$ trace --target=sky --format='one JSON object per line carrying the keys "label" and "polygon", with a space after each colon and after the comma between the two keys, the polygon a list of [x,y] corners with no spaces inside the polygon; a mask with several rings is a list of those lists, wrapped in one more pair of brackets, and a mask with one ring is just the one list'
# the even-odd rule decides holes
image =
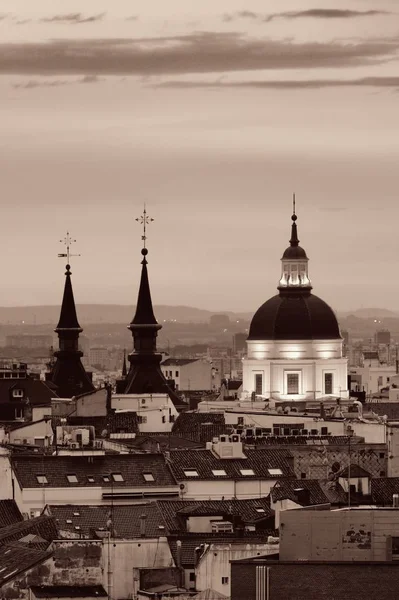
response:
{"label": "sky", "polygon": [[397,276],[399,203],[399,6],[397,0],[279,0],[157,1],[99,0],[0,0],[0,139],[2,280],[0,306],[58,304],[62,295],[64,264],[58,257],[66,231],[77,241],[72,250],[82,255],[71,259],[76,302],[135,304],[140,270],[141,229],[135,219],[141,215],[144,202],[153,221],[148,229],[149,271],[154,304],[189,305],[212,310],[254,311],[276,291],[280,273],[280,259],[290,237],[292,194],[296,192],[299,238],[310,259],[309,270],[315,292],[339,311],[373,306],[398,310],[399,280]]}

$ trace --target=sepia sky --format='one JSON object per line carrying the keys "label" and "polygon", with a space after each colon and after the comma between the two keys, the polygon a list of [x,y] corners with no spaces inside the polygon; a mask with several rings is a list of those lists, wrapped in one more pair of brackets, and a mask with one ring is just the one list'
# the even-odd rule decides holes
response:
{"label": "sepia sky", "polygon": [[60,301],[64,271],[59,241],[68,229],[78,241],[73,251],[83,254],[71,262],[77,302],[135,304],[140,267],[140,228],[134,219],[141,214],[144,200],[154,221],[148,231],[149,267],[154,304],[190,305],[213,310],[253,310],[275,292],[280,272],[280,257],[289,240],[292,191],[296,191],[299,237],[310,258],[310,270],[314,291],[338,310],[375,306],[398,309],[399,145],[399,6],[397,0],[313,0],[226,0],[191,2],[184,0],[112,0],[2,0],[0,7],[0,130],[2,283],[0,305],[56,304]]}

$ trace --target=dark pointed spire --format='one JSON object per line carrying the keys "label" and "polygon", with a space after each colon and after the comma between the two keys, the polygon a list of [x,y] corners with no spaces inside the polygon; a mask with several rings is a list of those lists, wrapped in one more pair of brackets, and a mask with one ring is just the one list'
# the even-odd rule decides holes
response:
{"label": "dark pointed spire", "polygon": [[124,350],[123,359],[122,372],[122,376],[124,379],[127,375],[127,371],[126,354],[126,350]]}
{"label": "dark pointed spire", "polygon": [[141,278],[135,315],[130,325],[158,325],[154,314],[149,283],[146,257],[148,253],[148,249],[143,248],[141,252],[143,256],[142,265]]}
{"label": "dark pointed spire", "polygon": [[299,245],[299,241],[297,231],[297,227],[296,223],[297,217],[295,210],[295,192],[293,195],[293,213],[291,218],[292,220],[291,234],[290,245],[292,247],[296,247]]}
{"label": "dark pointed spire", "polygon": [[79,324],[77,317],[76,309],[73,291],[72,287],[70,265],[67,263],[65,274],[66,278],[59,322],[55,330],[57,333],[62,330],[77,330],[82,333],[82,329]]}

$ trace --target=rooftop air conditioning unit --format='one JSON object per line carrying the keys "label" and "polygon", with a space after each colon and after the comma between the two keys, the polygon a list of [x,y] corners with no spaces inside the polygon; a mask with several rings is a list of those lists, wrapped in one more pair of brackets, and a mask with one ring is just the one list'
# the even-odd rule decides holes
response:
{"label": "rooftop air conditioning unit", "polygon": [[71,442],[69,447],[71,448],[69,449],[75,450],[80,448],[80,444],[77,442]]}
{"label": "rooftop air conditioning unit", "polygon": [[101,440],[94,440],[94,448],[97,449],[102,449],[103,447],[103,441]]}
{"label": "rooftop air conditioning unit", "polygon": [[222,442],[226,442],[229,441],[228,438],[228,436],[226,435],[221,435],[219,439],[221,443]]}
{"label": "rooftop air conditioning unit", "polygon": [[232,434],[230,438],[232,443],[239,442],[240,440],[240,436],[236,434]]}

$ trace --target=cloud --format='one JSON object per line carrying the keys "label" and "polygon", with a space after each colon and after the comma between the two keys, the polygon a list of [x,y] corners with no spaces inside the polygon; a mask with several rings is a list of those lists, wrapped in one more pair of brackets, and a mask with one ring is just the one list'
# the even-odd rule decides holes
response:
{"label": "cloud", "polygon": [[48,81],[44,80],[30,80],[26,82],[21,82],[13,84],[14,89],[32,89],[44,87],[48,87],[53,88],[67,85],[96,83],[104,80],[96,75],[87,75],[82,78],[73,80],[52,80]]}
{"label": "cloud", "polygon": [[126,21],[137,21],[139,18],[139,16],[137,15],[133,15],[125,18]]}
{"label": "cloud", "polygon": [[89,16],[85,16],[81,13],[75,13],[61,14],[55,15],[51,17],[47,17],[40,19],[40,22],[46,23],[69,24],[82,24],[100,21],[103,20],[106,14],[105,12]]}
{"label": "cloud", "polygon": [[267,14],[263,14],[245,10],[234,13],[223,15],[222,19],[226,22],[230,22],[237,19],[249,19],[262,22],[269,22],[277,18],[288,19],[313,18],[324,19],[344,19],[392,14],[383,10],[368,10],[364,11],[344,9],[320,9],[318,8],[299,11],[290,11]]}
{"label": "cloud", "polygon": [[399,85],[399,76],[397,77],[369,77],[345,80],[343,79],[321,79],[299,80],[275,80],[259,81],[231,82],[227,81],[223,78],[209,82],[181,81],[172,81],[150,84],[151,87],[174,88],[186,89],[205,88],[213,89],[220,88],[246,88],[291,90],[294,89],[318,89],[336,87],[364,87],[397,88]]}
{"label": "cloud", "polygon": [[9,73],[33,75],[72,75],[76,74],[119,75],[159,75],[191,73],[216,73],[252,70],[333,68],[377,64],[388,60],[399,51],[399,39],[354,40],[350,42],[339,41],[294,43],[290,40],[251,39],[237,33],[200,32],[192,34],[173,37],[118,39],[87,39],[51,40],[45,43],[0,43],[0,73]]}

